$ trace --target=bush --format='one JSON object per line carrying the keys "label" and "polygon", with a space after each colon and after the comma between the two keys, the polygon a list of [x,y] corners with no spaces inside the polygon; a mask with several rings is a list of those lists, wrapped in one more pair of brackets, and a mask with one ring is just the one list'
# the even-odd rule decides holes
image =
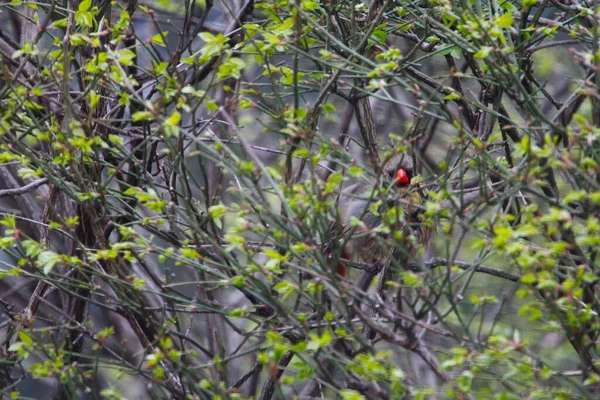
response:
{"label": "bush", "polygon": [[[2,255],[3,359],[0,376],[5,396],[76,398],[370,398],[595,398],[600,369],[596,345],[599,333],[600,133],[598,10],[596,3],[580,1],[467,2],[374,0],[370,2],[315,0],[141,2],[67,1],[1,3],[4,26],[0,31],[0,131]],[[408,187],[395,175],[401,166],[407,172]]]}

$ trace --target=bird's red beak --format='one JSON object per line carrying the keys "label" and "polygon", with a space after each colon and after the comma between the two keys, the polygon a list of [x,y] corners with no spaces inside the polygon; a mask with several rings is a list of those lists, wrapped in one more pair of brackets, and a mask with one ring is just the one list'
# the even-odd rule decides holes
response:
{"label": "bird's red beak", "polygon": [[397,172],[396,174],[396,178],[394,183],[397,185],[406,184],[406,185],[410,184],[410,181],[406,171],[404,169],[400,168]]}

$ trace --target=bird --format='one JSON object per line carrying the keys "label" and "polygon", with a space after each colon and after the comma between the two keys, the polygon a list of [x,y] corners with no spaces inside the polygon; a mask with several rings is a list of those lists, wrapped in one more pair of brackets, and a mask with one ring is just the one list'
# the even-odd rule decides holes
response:
{"label": "bird", "polygon": [[[389,234],[376,233],[372,231],[383,223],[379,212],[373,212],[371,206],[378,198],[371,194],[375,184],[366,180],[362,180],[341,191],[338,205],[340,211],[341,233],[339,224],[332,227],[334,238],[336,231],[342,240],[344,247],[341,253],[341,259],[353,262],[361,262],[373,265],[382,263],[389,253],[389,249],[382,245],[381,239],[387,239]],[[413,182],[415,172],[414,163],[411,157],[404,154],[400,154],[392,157],[384,163],[381,171],[382,183],[393,188],[393,200],[391,205],[395,205],[404,209],[405,216],[409,219],[414,215],[417,208],[409,204],[420,196],[411,194],[417,189]],[[408,239],[411,234],[416,238],[416,242],[404,241],[404,246],[408,253],[413,259],[418,257],[429,245],[432,234],[431,229],[423,223],[404,223],[400,221],[390,226],[393,231],[401,230],[404,238]],[[344,278],[348,275],[349,266],[341,260],[336,267],[337,274]],[[352,229],[352,218],[359,218],[363,224],[362,228],[355,229],[351,237],[347,239]],[[379,210],[385,211],[385,204]]]}

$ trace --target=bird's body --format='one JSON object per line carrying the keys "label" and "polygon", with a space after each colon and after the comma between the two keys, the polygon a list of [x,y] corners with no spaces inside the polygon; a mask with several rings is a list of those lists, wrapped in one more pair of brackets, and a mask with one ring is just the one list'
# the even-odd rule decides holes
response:
{"label": "bird's body", "polygon": [[[370,264],[382,263],[388,255],[391,247],[385,245],[384,240],[389,238],[390,234],[382,235],[374,230],[382,224],[382,219],[378,211],[385,211],[385,206],[373,212],[371,205],[378,200],[373,194],[375,186],[372,182],[362,181],[345,188],[340,195],[338,206],[341,212],[340,221],[343,229],[341,237],[346,240],[341,256],[342,259]],[[422,254],[429,244],[432,235],[431,229],[422,223],[410,221],[417,208],[411,205],[418,195],[409,190],[413,173],[412,162],[405,157],[404,159],[392,159],[382,168],[382,179],[384,185],[393,185],[389,192],[395,192],[392,200],[389,205],[404,209],[404,219],[388,226],[394,232],[402,231],[402,246],[409,261],[413,261]],[[349,267],[341,261],[337,267],[338,274],[345,277]],[[352,218],[356,218],[362,221],[362,227],[352,228]],[[353,230],[352,238],[348,238],[348,234]]]}

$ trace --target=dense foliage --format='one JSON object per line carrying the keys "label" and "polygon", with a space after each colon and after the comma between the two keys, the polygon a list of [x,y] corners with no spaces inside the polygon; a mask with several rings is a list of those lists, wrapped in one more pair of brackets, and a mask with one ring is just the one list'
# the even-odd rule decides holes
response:
{"label": "dense foliage", "polygon": [[[153,3],[64,0],[30,1],[0,2],[0,116],[1,278],[0,304],[2,308],[0,380],[6,397],[107,398],[271,399],[300,398],[384,399],[388,398],[551,399],[596,398],[600,392],[599,326],[600,232],[600,10],[596,0],[475,0],[471,1],[349,0],[191,0]],[[344,187],[361,180],[369,183],[368,210],[382,219],[373,230],[357,216],[344,226],[339,200]],[[345,279],[335,272],[350,238],[374,237],[388,257],[376,264],[345,260],[351,271]],[[385,163],[401,154],[415,160],[416,173],[409,191],[399,197],[382,172]],[[435,246],[420,244],[415,232],[424,225],[433,229]]]}

